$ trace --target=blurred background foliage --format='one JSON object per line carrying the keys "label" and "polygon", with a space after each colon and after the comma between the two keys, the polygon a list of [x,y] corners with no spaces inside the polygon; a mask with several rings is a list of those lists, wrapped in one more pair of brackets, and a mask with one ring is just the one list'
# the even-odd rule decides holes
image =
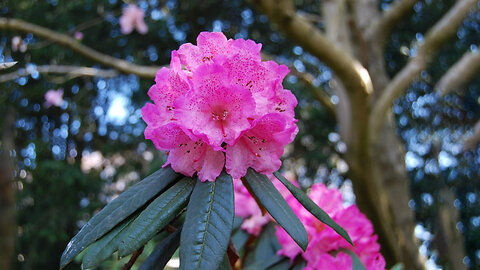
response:
{"label": "blurred background foliage", "polygon": [[[8,107],[15,109],[15,176],[17,220],[16,269],[56,269],[65,244],[95,212],[130,185],[162,165],[165,157],[144,139],[140,109],[148,99],[146,94],[153,81],[139,78],[133,75],[120,75],[113,78],[87,77],[70,77],[66,75],[43,75],[34,71],[38,65],[68,65],[102,67],[64,47],[28,34],[0,30],[0,61],[19,61],[16,67],[34,72],[0,84],[0,114],[5,115]],[[300,132],[293,145],[288,147],[284,165],[294,171],[302,186],[307,187],[316,180],[340,187],[347,192],[352,189],[350,181],[344,176],[349,169],[342,157],[346,145],[340,141],[334,117],[314,98],[311,88],[296,76],[298,71],[313,74],[313,85],[333,94],[330,88],[332,73],[315,58],[293,44],[269,25],[266,17],[244,1],[194,0],[187,1],[153,0],[136,2],[146,13],[145,19],[150,29],[146,35],[121,33],[118,20],[125,2],[114,0],[57,1],[4,0],[0,9],[1,16],[25,20],[72,36],[77,32],[83,32],[83,39],[78,41],[101,52],[142,65],[167,65],[171,51],[186,42],[193,42],[200,31],[223,31],[228,38],[248,38],[262,43],[264,51],[296,72],[287,77],[284,86],[293,90],[300,103],[296,110]],[[458,39],[443,48],[434,62],[394,105],[398,128],[407,148],[406,164],[410,175],[413,198],[409,205],[415,211],[418,224],[416,232],[422,243],[420,252],[429,258],[429,266],[441,265],[434,245],[440,189],[449,189],[455,193],[454,205],[462,217],[456,228],[464,235],[467,254],[463,262],[472,269],[480,269],[480,205],[479,148],[464,152],[461,141],[470,133],[480,110],[480,76],[461,92],[440,97],[432,90],[434,83],[466,50],[478,50],[474,44],[480,44],[480,14],[468,18],[457,33]],[[388,43],[386,54],[388,72],[394,74],[406,63],[413,43],[423,38],[422,34],[456,1],[450,0],[427,0],[416,3],[414,13],[399,24]],[[44,108],[44,95],[47,90],[64,88],[64,106]],[[299,10],[315,14],[320,12],[319,1],[297,0]],[[19,36],[26,45],[26,52],[13,51],[11,44],[13,36]],[[106,269],[117,269],[122,265],[113,259],[102,266]],[[381,1],[381,8],[386,9],[391,1]],[[322,29],[322,20],[315,22]],[[333,95],[332,102],[338,102],[338,98]],[[13,71],[2,71],[1,76]]]}

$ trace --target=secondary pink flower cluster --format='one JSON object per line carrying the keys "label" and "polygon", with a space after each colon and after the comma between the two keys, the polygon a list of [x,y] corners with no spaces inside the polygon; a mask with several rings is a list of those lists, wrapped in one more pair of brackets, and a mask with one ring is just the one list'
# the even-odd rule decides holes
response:
{"label": "secondary pink flower cluster", "polygon": [[168,151],[168,159],[166,165],[170,164],[175,171],[191,177],[196,171],[202,181],[214,181],[224,167],[231,176],[238,179],[245,175],[247,169],[251,167],[261,173],[271,173],[281,166],[280,158],[284,150],[284,146],[293,140],[298,130],[294,116],[294,108],[297,102],[293,94],[282,87],[282,81],[289,71],[287,67],[271,61],[262,62],[260,55],[261,45],[250,40],[236,39],[228,39],[220,32],[211,33],[201,32],[197,39],[197,45],[183,44],[178,51],[173,51],[170,66],[159,70],[155,80],[156,84],[151,87],[148,94],[155,104],[147,103],[142,109],[142,115],[147,125],[144,136],[153,142],[157,149]]}
{"label": "secondary pink flower cluster", "polygon": [[267,214],[263,215],[254,198],[250,194],[246,188],[243,184],[240,179],[234,179],[234,189],[235,211],[235,215],[245,218],[240,228],[255,236],[259,235],[261,231],[263,226],[268,223],[271,219],[270,215]]}
{"label": "secondary pink flower cluster", "polygon": [[54,106],[60,107],[63,106],[64,102],[65,102],[63,98],[64,90],[61,88],[57,89],[59,90],[54,90],[52,89],[48,90],[45,94],[45,100],[44,107],[47,108],[48,108],[53,105]]}
{"label": "secondary pink flower cluster", "polygon": [[130,34],[135,29],[141,34],[146,34],[148,31],[148,27],[145,22],[144,19],[145,14],[143,10],[134,4],[130,4],[122,10],[122,15],[119,20],[120,25],[122,34]]}
{"label": "secondary pink flower cluster", "polygon": [[309,238],[309,244],[305,253],[281,227],[277,226],[276,234],[282,248],[278,253],[287,257],[292,260],[300,253],[307,263],[306,269],[312,270],[317,269],[335,270],[352,269],[351,256],[341,250],[352,250],[357,255],[368,270],[372,270],[385,269],[385,261],[380,252],[380,246],[377,242],[377,236],[373,235],[374,231],[371,222],[359,210],[355,205],[344,207],[341,192],[336,189],[329,189],[323,184],[314,184],[311,189],[309,196],[317,205],[325,211],[341,226],[348,232],[355,246],[353,247],[332,229],[319,221],[311,214],[291,195],[286,197],[287,201],[304,225],[307,231]]}

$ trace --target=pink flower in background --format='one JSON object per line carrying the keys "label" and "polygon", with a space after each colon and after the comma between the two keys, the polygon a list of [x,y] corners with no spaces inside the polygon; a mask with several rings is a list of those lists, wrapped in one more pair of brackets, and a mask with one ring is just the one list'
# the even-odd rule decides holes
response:
{"label": "pink flower in background", "polygon": [[17,51],[24,52],[27,50],[27,46],[26,44],[20,36],[14,36],[11,41],[12,51],[15,52]]}
{"label": "pink flower in background", "polygon": [[148,27],[145,22],[144,19],[145,14],[144,11],[134,4],[130,4],[125,8],[123,9],[123,13],[119,20],[120,25],[122,34],[129,34],[135,29],[141,34],[146,34],[148,31]]}
{"label": "pink flower in background", "polygon": [[81,32],[78,31],[74,33],[74,38],[77,40],[82,40],[84,38],[84,34]]}
{"label": "pink flower in background", "polygon": [[[154,104],[148,103],[142,109],[142,116],[146,123],[145,138],[151,140],[157,148],[168,152],[169,157],[166,165],[170,164],[175,171],[191,176],[196,172],[202,181],[214,181],[224,167],[235,179],[245,175],[247,169],[251,167],[262,173],[270,174],[279,168],[284,146],[293,140],[298,130],[293,110],[298,102],[289,90],[283,89],[282,82],[289,69],[272,61],[262,62],[260,55],[261,45],[249,40],[229,40],[221,33],[201,32],[197,39],[197,45],[183,44],[178,51],[173,51],[170,68],[163,68],[158,71],[155,82],[148,93]],[[176,144],[166,142],[175,140]],[[175,128],[175,132],[166,132]]]}
{"label": "pink flower in background", "polygon": [[332,229],[319,221],[305,209],[301,205],[291,194],[286,197],[287,201],[304,225],[307,231],[309,238],[309,245],[304,253],[285,231],[281,227],[277,226],[276,234],[280,243],[283,247],[278,253],[290,258],[292,260],[300,254],[307,263],[306,269],[352,269],[351,256],[341,250],[349,250],[353,252],[357,255],[368,270],[385,269],[385,261],[380,252],[380,246],[377,242],[377,237],[374,233],[372,223],[358,209],[355,205],[344,207],[341,192],[336,189],[328,189],[324,184],[314,184],[311,189],[309,197],[324,210],[341,226],[348,232],[355,246],[353,247]]}
{"label": "pink flower in background", "polygon": [[240,228],[255,236],[259,235],[262,229],[262,227],[270,221],[270,216],[267,214],[263,215],[255,200],[244,186],[240,179],[234,179],[234,188],[235,210],[235,214],[240,217],[245,218]]}
{"label": "pink flower in background", "polygon": [[45,107],[48,108],[53,105],[54,106],[60,107],[64,104],[63,93],[65,92],[61,88],[57,90],[50,89],[52,90],[48,90],[45,94],[45,100],[46,100],[44,104]]}

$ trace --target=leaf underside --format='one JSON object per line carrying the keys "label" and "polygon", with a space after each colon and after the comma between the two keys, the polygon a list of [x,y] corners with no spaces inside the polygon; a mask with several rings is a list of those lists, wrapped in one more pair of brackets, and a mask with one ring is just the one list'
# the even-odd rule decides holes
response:
{"label": "leaf underside", "polygon": [[217,269],[224,258],[227,250],[233,225],[234,215],[233,181],[230,175],[224,172],[213,182],[201,182],[198,179],[190,199],[187,209],[186,216],[181,235],[180,246],[180,269],[204,269],[206,270]]}
{"label": "leaf underside", "polygon": [[279,172],[275,172],[274,175],[292,194],[305,208],[307,210],[313,215],[320,221],[330,227],[334,230],[347,241],[352,245],[354,245],[350,237],[346,231],[339,225],[324,211],[308,197],[308,195],[285,178]]}
{"label": "leaf underside", "polygon": [[280,226],[282,226],[285,230],[300,247],[304,250],[306,250],[308,243],[308,235],[303,225],[291,208],[279,192],[271,182],[271,180],[266,176],[258,173],[249,167],[244,178],[242,178],[244,185],[248,185],[253,192],[255,196],[257,196],[261,203]]}
{"label": "leaf underside", "polygon": [[60,268],[64,267],[73,260],[73,258],[91,244],[107,233],[137,210],[171,184],[178,176],[170,167],[166,167],[159,170],[144,179],[130,188],[108,204],[103,209],[90,219],[88,223],[71,239],[62,255],[60,262]]}

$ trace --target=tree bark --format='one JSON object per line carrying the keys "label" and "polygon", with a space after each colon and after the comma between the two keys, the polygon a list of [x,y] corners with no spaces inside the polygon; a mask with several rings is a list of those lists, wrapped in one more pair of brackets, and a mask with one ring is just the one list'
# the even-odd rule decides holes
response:
{"label": "tree bark", "polygon": [[13,108],[9,107],[4,117],[3,131],[1,144],[0,167],[0,269],[8,270],[12,268],[13,257],[15,248],[15,209],[14,192],[13,163],[9,153],[14,149],[14,128],[15,114]]}

